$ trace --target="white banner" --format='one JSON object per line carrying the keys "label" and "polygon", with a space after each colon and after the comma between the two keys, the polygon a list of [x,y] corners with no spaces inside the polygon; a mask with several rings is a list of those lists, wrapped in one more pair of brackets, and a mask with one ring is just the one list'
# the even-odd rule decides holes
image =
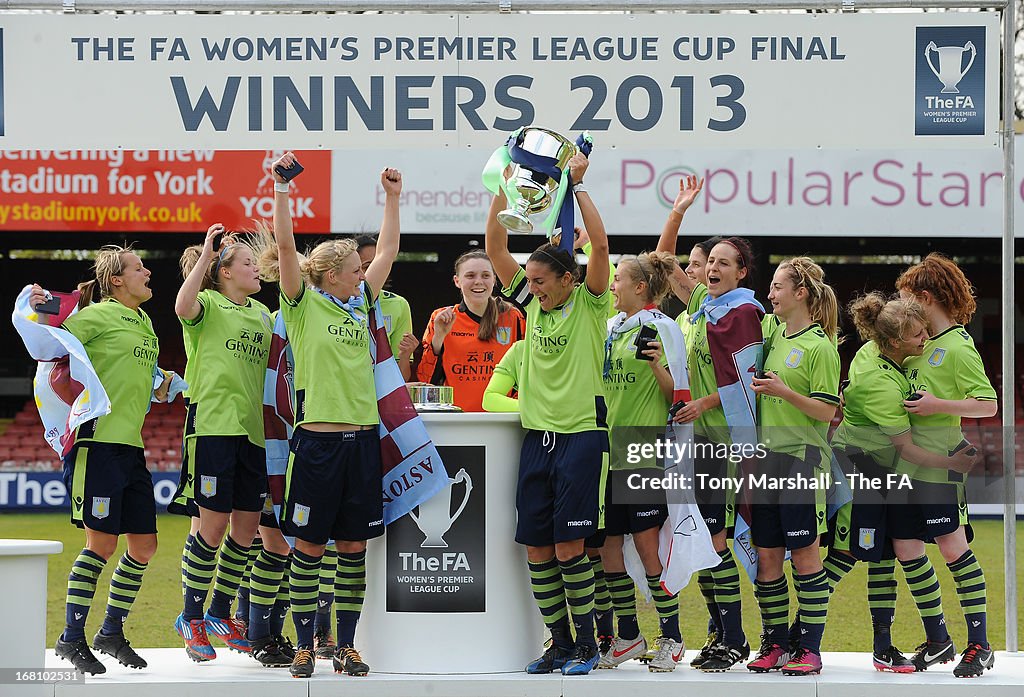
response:
{"label": "white banner", "polygon": [[[603,149],[597,145],[585,180],[610,234],[658,236],[684,175],[696,174],[705,178],[704,190],[683,221],[684,236],[757,235],[888,237],[999,237],[1002,233],[1002,151],[928,150],[704,150],[688,151]],[[333,156],[331,230],[342,232],[374,231],[382,216],[384,197],[374,167],[395,166],[403,169],[402,234],[483,233],[491,195],[481,185],[480,174],[485,158],[482,153],[458,150],[408,153],[381,151],[336,151]],[[1019,137],[1017,144],[1016,220],[1024,220],[1024,163],[1019,156],[1024,145]],[[1017,236],[1024,236],[1024,226],[1018,225]]]}
{"label": "white banner", "polygon": [[441,14],[212,16],[208,15],[0,15],[0,148],[346,149],[351,148],[491,150],[520,125],[539,124],[567,134],[589,129],[603,148],[626,147],[633,149],[872,147],[997,147],[999,30],[997,13],[935,13],[775,15]]}

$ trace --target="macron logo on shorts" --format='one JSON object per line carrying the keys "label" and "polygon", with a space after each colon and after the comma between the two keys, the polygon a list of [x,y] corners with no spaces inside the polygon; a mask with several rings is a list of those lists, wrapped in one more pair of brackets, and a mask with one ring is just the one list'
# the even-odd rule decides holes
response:
{"label": "macron logo on shorts", "polygon": [[567,527],[578,527],[589,526],[593,525],[592,521],[588,520],[582,520],[580,521],[569,521],[566,523]]}
{"label": "macron logo on shorts", "polygon": [[927,519],[926,523],[930,525],[939,524],[950,523],[952,518],[946,517],[940,517],[942,518]]}
{"label": "macron logo on shorts", "polygon": [[810,531],[805,529],[806,530],[791,531],[787,531],[786,534],[787,536],[794,537],[808,535],[810,534]]}

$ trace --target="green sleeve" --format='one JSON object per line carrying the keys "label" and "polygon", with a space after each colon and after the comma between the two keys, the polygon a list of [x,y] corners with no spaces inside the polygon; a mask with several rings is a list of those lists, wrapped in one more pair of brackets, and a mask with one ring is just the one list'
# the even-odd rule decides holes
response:
{"label": "green sleeve", "polygon": [[508,350],[496,366],[483,395],[482,405],[484,410],[494,412],[519,412],[519,407],[518,399],[506,396],[509,392],[517,387],[519,370],[521,364],[524,345],[523,341],[516,341]]}
{"label": "green sleeve", "polygon": [[688,315],[693,315],[697,313],[703,300],[707,295],[707,288],[703,283],[698,283],[691,293],[687,303],[686,311]]}
{"label": "green sleeve", "polygon": [[403,337],[407,333],[412,334],[412,326],[411,311],[409,303],[404,297],[397,296],[399,306],[398,310],[392,318],[392,330],[389,336],[389,342],[391,346],[392,354],[397,358],[399,351],[399,346]]}
{"label": "green sleeve", "polygon": [[483,395],[482,404],[484,411],[493,412],[519,412],[519,400],[506,395],[516,386],[512,376],[495,371],[492,375]]}
{"label": "green sleeve", "polygon": [[957,391],[966,398],[973,398],[984,401],[997,401],[997,395],[985,372],[983,361],[973,344],[965,344],[956,354],[954,377]]}
{"label": "green sleeve", "polygon": [[280,298],[280,311],[286,322],[290,323],[301,322],[304,316],[304,312],[307,304],[307,289],[304,282],[298,296],[293,299],[288,298],[283,292],[279,292]]}
{"label": "green sleeve", "polygon": [[529,293],[524,269],[520,267],[509,284],[501,289],[501,294],[517,303],[524,308],[535,299],[533,295]]}
{"label": "green sleeve", "polygon": [[820,343],[811,354],[809,368],[810,397],[834,405],[839,405],[838,389],[840,376],[840,358],[837,350],[830,344]]}
{"label": "green sleeve", "polygon": [[90,310],[91,305],[67,317],[61,326],[78,339],[84,345],[102,333],[105,327],[98,308]]}
{"label": "green sleeve", "polygon": [[179,320],[186,332],[193,333],[197,333],[207,314],[210,299],[208,291],[202,291],[196,296],[201,308],[199,314],[194,318],[190,320],[179,317]]}

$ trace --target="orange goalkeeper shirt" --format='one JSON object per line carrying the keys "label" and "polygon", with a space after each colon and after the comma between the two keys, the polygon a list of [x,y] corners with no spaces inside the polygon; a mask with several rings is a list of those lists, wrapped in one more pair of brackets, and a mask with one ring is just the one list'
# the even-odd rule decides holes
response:
{"label": "orange goalkeeper shirt", "polygon": [[511,307],[500,314],[494,338],[489,341],[481,341],[477,336],[481,318],[470,312],[464,302],[455,307],[455,319],[451,330],[445,338],[439,355],[435,355],[431,345],[434,337],[434,321],[437,315],[448,307],[437,308],[432,314],[426,328],[422,343],[423,350],[416,377],[422,382],[453,387],[454,404],[467,412],[483,412],[482,401],[484,392],[496,365],[515,341],[525,338],[525,319],[517,308]]}

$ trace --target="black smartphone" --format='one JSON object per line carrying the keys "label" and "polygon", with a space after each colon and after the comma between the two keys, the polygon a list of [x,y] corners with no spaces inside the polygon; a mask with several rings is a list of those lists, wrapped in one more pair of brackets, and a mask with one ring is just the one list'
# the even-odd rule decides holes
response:
{"label": "black smartphone", "polygon": [[39,313],[51,315],[56,315],[60,313],[60,306],[61,308],[60,298],[56,296],[52,296],[47,300],[40,304],[35,306],[35,310]]}
{"label": "black smartphone", "polygon": [[977,455],[977,448],[964,438],[952,451],[948,452],[950,456],[954,455],[962,451],[967,455],[971,457]]}
{"label": "black smartphone", "polygon": [[644,354],[643,352],[649,348],[649,343],[657,340],[657,331],[655,327],[650,325],[643,325],[640,330],[636,338],[636,350],[635,357],[639,360],[652,361],[653,357]]}
{"label": "black smartphone", "polygon": [[767,379],[768,375],[767,371],[760,369],[755,369],[754,373],[754,377],[760,380]]}
{"label": "black smartphone", "polygon": [[215,253],[219,252],[225,236],[225,232],[215,234],[212,243],[212,248]]}
{"label": "black smartphone", "polygon": [[275,166],[275,172],[283,178],[286,182],[292,180],[305,170],[303,167],[296,159],[289,167],[283,167],[280,165]]}
{"label": "black smartphone", "polygon": [[907,396],[906,401],[916,401],[922,399],[922,394],[918,393],[920,392],[915,392],[908,397]]}

